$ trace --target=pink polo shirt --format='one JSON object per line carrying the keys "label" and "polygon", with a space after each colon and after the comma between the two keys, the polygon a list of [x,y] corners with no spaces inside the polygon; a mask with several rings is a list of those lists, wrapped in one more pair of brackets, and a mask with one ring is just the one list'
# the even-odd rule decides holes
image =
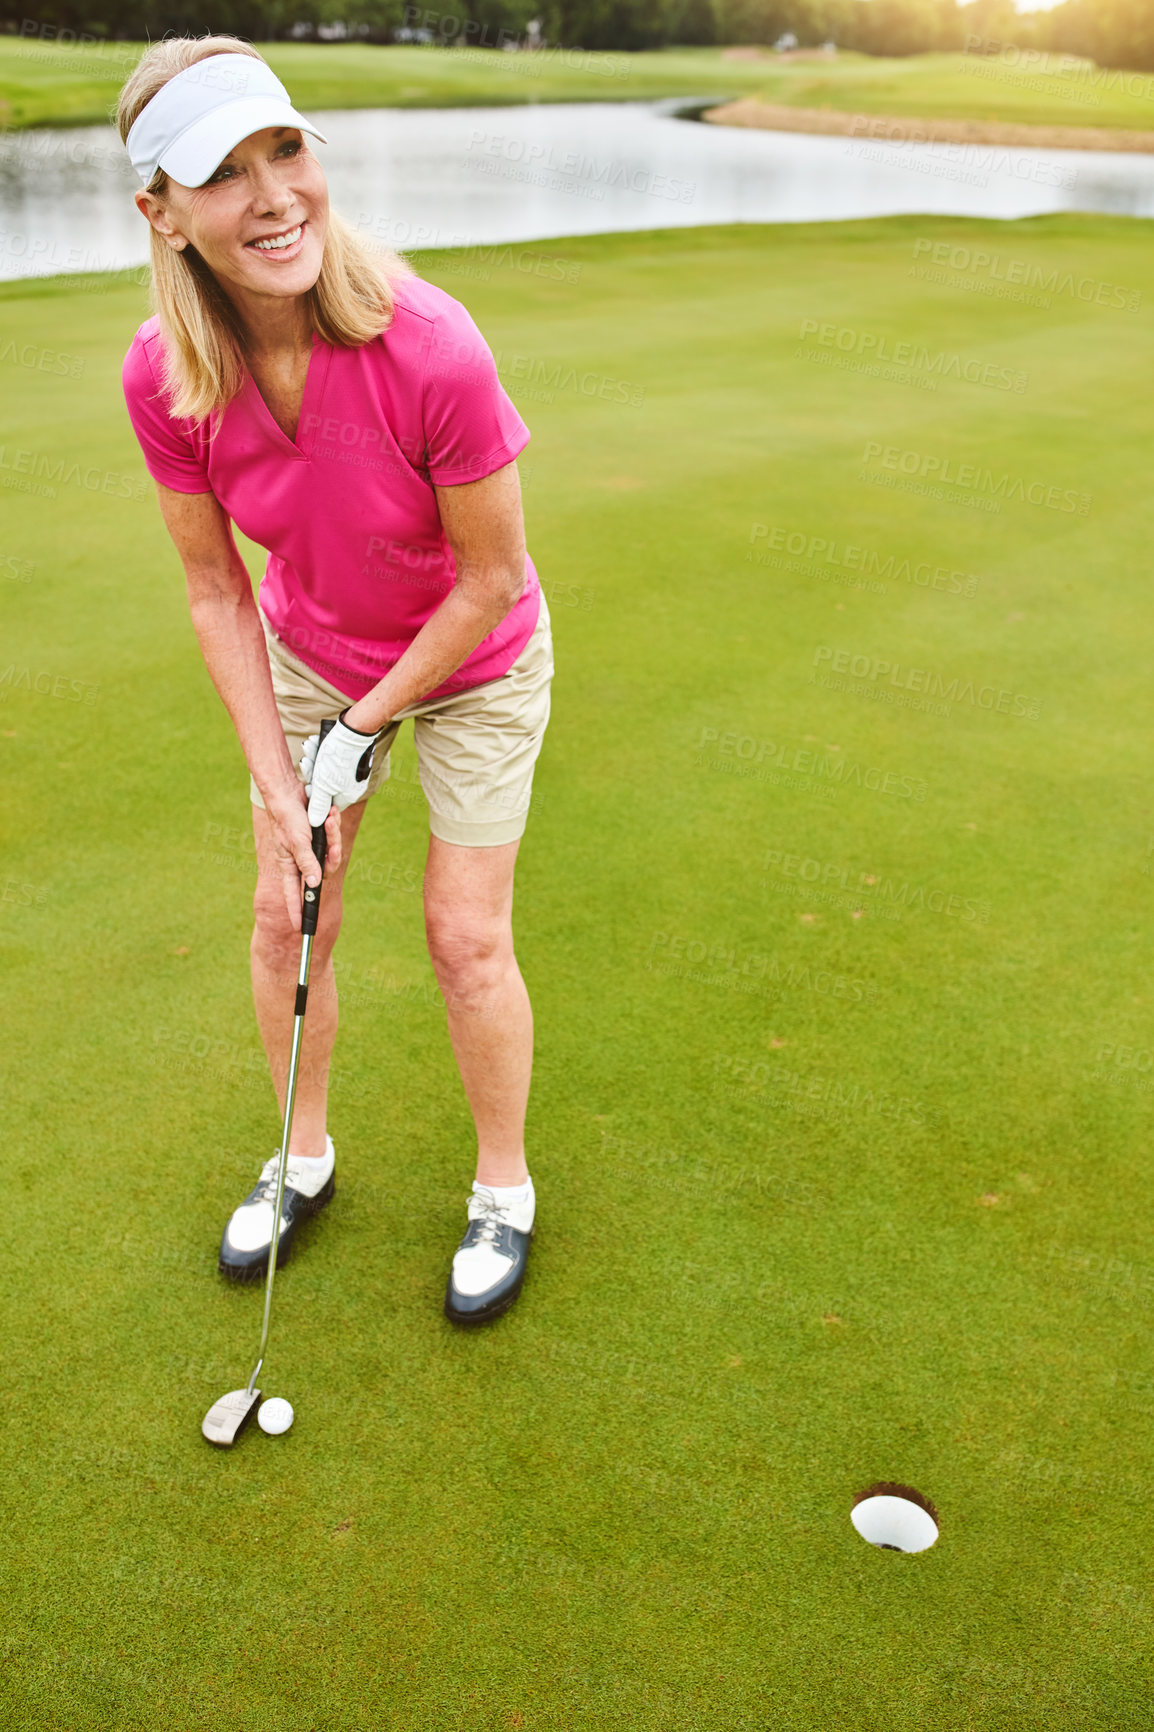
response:
{"label": "pink polo shirt", "polygon": [[[477,481],[512,461],[528,443],[529,432],[499,380],[491,352],[466,309],[444,291],[416,277],[395,284],[395,313],[388,330],[359,348],[337,348],[315,334],[295,442],[276,424],[252,378],[224,411],[212,441],[207,426],[169,416],[160,389],[162,342],[156,317],[139,327],[124,361],[123,384],[128,411],[150,474],[166,487],[185,493],[212,492],[243,533],[269,551],[258,600],[273,629],[302,661],[354,700],[366,695],[396,661],[455,584],[455,562],[440,522],[433,486]],[[529,639],[537,620],[541,592],[535,568],[527,557],[525,589],[511,611],[431,697],[446,695],[505,675]]]}

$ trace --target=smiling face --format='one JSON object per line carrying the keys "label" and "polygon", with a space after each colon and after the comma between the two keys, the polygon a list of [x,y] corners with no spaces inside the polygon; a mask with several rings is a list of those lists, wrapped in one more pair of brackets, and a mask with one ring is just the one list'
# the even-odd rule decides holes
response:
{"label": "smiling face", "polygon": [[298,297],[313,287],[320,272],[328,220],[328,191],[322,168],[296,128],[268,128],[248,136],[232,149],[203,186],[189,189],[169,178],[165,195],[137,192],[136,203],[158,233],[177,251],[191,244],[248,320],[260,317],[262,300]]}

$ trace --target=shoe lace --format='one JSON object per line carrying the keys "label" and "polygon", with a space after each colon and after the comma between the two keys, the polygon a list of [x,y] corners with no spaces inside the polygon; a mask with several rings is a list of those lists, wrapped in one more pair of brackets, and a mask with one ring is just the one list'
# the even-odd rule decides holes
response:
{"label": "shoe lace", "polygon": [[259,1200],[266,1200],[275,1205],[280,1151],[278,1150],[263,1167],[257,1190],[257,1196]]}
{"label": "shoe lace", "polygon": [[481,1225],[475,1242],[484,1243],[494,1246],[498,1235],[502,1227],[508,1224],[503,1207],[490,1195],[484,1193],[472,1192],[468,1199],[468,1214],[471,1222],[479,1221]]}

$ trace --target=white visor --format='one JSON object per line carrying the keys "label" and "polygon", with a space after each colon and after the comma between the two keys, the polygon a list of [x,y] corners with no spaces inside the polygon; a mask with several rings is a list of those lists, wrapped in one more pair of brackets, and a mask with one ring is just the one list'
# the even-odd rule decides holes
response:
{"label": "white visor", "polygon": [[172,77],[149,101],[131,128],[125,143],[133,166],[146,188],[160,168],[182,186],[199,187],[207,181],[227,155],[243,138],[269,127],[295,128],[328,142],[318,128],[295,111],[284,86],[264,61],[247,55],[226,53],[208,57]]}

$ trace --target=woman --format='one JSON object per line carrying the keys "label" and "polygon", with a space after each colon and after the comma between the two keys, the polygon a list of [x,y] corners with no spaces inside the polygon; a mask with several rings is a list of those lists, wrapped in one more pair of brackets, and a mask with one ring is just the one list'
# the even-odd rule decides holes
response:
{"label": "woman", "polygon": [[[186,575],[192,619],[207,668],[235,726],[248,765],[258,868],[252,955],[255,1009],[283,1114],[299,945],[301,881],[319,882],[309,823],[325,823],[328,855],[288,1162],[280,1242],[284,1255],[300,1222],[334,1195],[335,1150],[326,1130],[327,1077],[338,1017],[331,953],[340,925],[342,883],[367,800],[388,775],[388,749],[403,719],[411,717],[432,832],[423,887],[427,938],[478,1140],[477,1173],[446,1289],[445,1314],[458,1323],[487,1322],[514,1303],[524,1276],[536,1205],[522,1143],[532,1057],[532,1016],[510,933],[513,873],[549,707],[552,653],[548,611],[525,546],[516,460],[529,432],[499,383],[491,354],[466,310],[391,254],[380,264],[329,209],[326,180],[305,136],[324,137],[292,108],[286,91],[254,48],[231,36],[163,40],[148,50],[121,92],[117,123],[143,187],[135,202],[150,224],[155,315],[138,329],[123,366],[126,403]],[[268,1266],[277,1155],[224,1228],[219,1267],[233,1278],[259,1278]],[[233,537],[231,521],[270,553],[256,603]],[[320,721],[340,719],[318,750]]]}

